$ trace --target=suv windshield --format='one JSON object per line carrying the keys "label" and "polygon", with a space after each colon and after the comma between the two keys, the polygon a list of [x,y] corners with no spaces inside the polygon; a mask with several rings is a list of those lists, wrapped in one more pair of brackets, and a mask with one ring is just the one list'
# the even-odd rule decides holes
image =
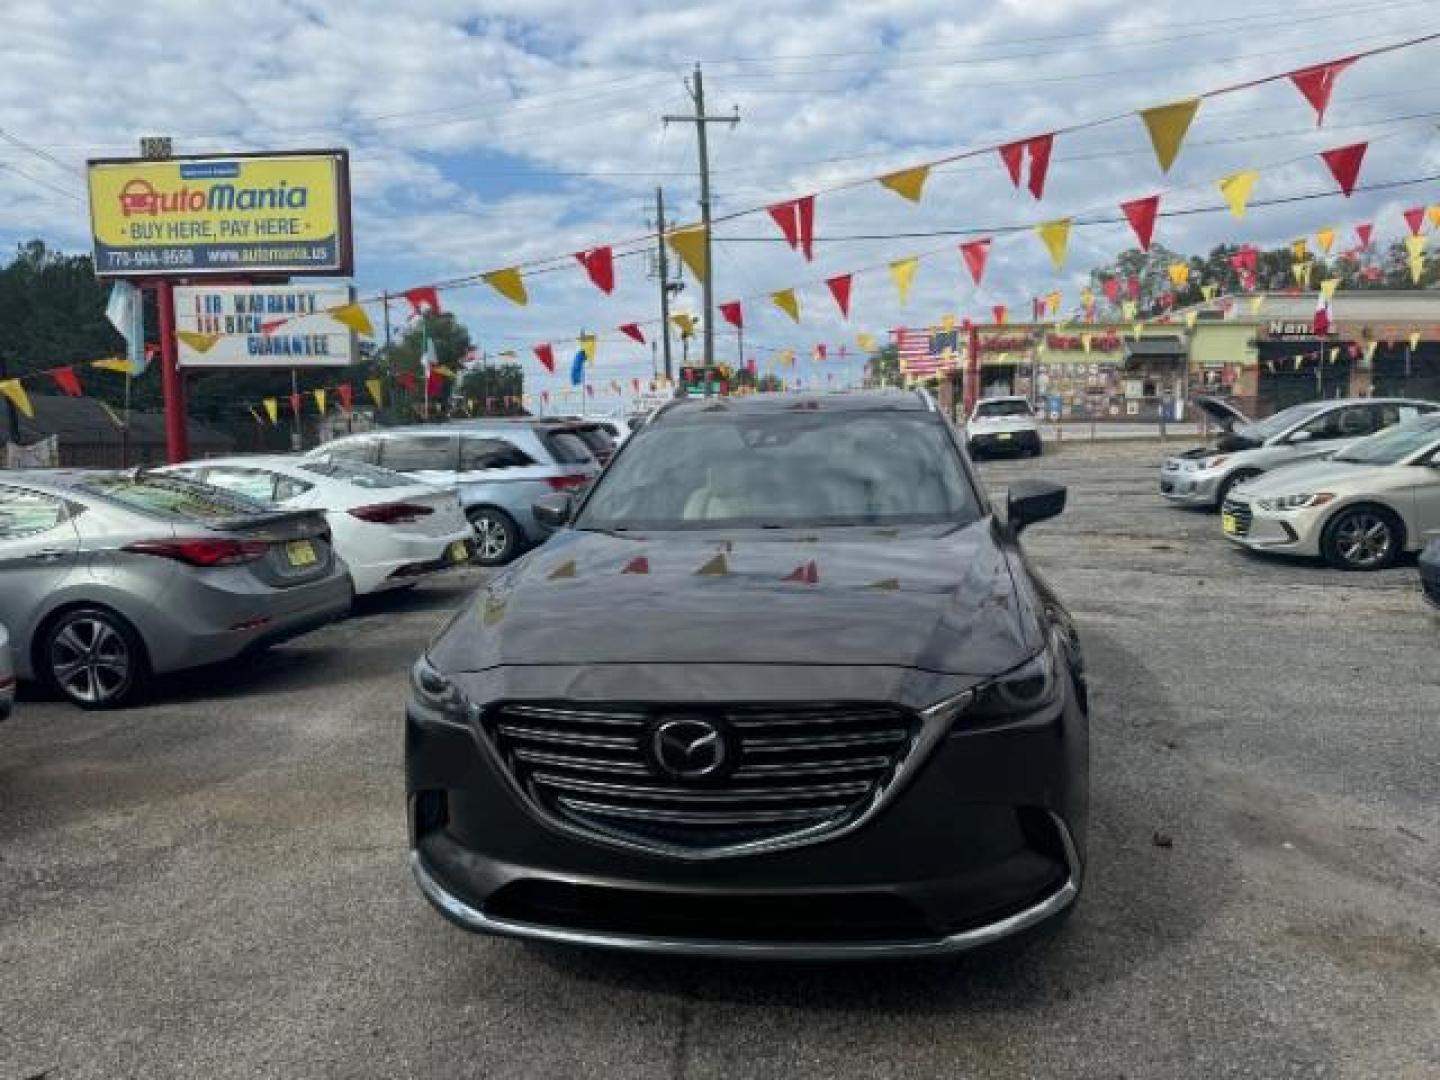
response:
{"label": "suv windshield", "polygon": [[577,528],[671,530],[735,527],[803,527],[953,522],[968,523],[981,515],[977,497],[961,467],[953,441],[942,422],[928,414],[866,412],[817,414],[795,412],[706,418],[644,427],[601,480],[577,519]]}
{"label": "suv windshield", "polygon": [[1440,418],[1428,418],[1423,420],[1399,425],[1360,440],[1332,458],[1336,461],[1372,465],[1392,465],[1433,444],[1440,443]]}
{"label": "suv windshield", "polygon": [[1014,416],[1031,417],[1033,413],[1028,401],[1021,399],[1004,399],[1006,400],[984,401],[977,404],[974,414],[975,418],[1009,417]]}

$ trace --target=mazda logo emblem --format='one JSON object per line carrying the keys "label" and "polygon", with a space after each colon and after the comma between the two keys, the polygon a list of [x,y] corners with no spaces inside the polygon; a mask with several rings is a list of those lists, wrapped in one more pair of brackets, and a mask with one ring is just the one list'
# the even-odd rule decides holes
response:
{"label": "mazda logo emblem", "polygon": [[703,718],[675,717],[661,720],[654,728],[651,738],[651,750],[654,761],[663,772],[676,779],[695,780],[713,777],[720,773],[729,762],[730,752],[724,731],[715,723]]}

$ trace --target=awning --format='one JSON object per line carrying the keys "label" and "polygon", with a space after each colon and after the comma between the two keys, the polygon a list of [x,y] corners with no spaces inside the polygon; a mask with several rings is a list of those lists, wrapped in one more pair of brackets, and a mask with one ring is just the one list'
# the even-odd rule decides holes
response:
{"label": "awning", "polygon": [[1125,366],[1130,367],[1145,363],[1158,362],[1183,363],[1188,362],[1189,351],[1185,341],[1178,336],[1159,335],[1124,340]]}

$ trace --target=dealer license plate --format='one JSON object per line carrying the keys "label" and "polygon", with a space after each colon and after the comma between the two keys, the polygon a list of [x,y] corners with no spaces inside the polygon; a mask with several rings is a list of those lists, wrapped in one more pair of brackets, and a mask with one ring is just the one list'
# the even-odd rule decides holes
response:
{"label": "dealer license plate", "polygon": [[448,550],[449,560],[455,563],[467,562],[470,557],[469,549],[465,541],[455,541],[450,544]]}
{"label": "dealer license plate", "polygon": [[308,540],[289,541],[285,546],[286,557],[291,566],[297,568],[303,568],[315,565],[319,560],[313,544]]}
{"label": "dealer license plate", "polygon": [[1221,517],[1221,525],[1223,533],[1227,535],[1234,535],[1238,533],[1239,529],[1238,521],[1234,515],[1227,513],[1223,513]]}
{"label": "dealer license plate", "polygon": [[1011,433],[1005,432],[1007,433],[998,433],[996,437],[999,441],[1009,441],[1012,437]]}

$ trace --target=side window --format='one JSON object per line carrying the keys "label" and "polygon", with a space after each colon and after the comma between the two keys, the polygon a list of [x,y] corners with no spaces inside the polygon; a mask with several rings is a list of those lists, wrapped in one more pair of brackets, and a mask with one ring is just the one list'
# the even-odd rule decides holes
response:
{"label": "side window", "polygon": [[292,477],[281,474],[274,474],[274,501],[283,502],[300,496],[311,490],[314,485]]}
{"label": "side window", "polygon": [[324,454],[328,460],[340,460],[374,464],[377,456],[377,440],[365,438],[352,438],[337,441],[322,448]]}
{"label": "side window", "polygon": [[1386,424],[1381,423],[1381,406],[1365,405],[1349,407],[1340,412],[1339,425],[1342,438],[1362,437],[1374,433]]}
{"label": "side window", "polygon": [[1317,441],[1338,439],[1348,437],[1346,428],[1353,429],[1356,425],[1356,419],[1352,418],[1342,422],[1346,415],[1355,412],[1354,407],[1344,409],[1331,409],[1314,418],[1302,426],[1301,430],[1309,432],[1313,440]]}
{"label": "side window", "polygon": [[507,440],[496,438],[476,438],[462,437],[460,443],[459,470],[464,471],[515,468],[536,464],[532,458]]}
{"label": "side window", "polygon": [[387,468],[403,472],[428,471],[455,471],[454,440],[448,436],[402,435],[382,440],[380,464]]}
{"label": "side window", "polygon": [[15,539],[41,534],[57,527],[68,519],[67,505],[59,499],[22,489],[0,486],[0,541]]}
{"label": "side window", "polygon": [[233,492],[261,502],[270,502],[274,496],[275,474],[259,470],[233,467],[212,467],[206,473],[204,482],[227,491]]}

